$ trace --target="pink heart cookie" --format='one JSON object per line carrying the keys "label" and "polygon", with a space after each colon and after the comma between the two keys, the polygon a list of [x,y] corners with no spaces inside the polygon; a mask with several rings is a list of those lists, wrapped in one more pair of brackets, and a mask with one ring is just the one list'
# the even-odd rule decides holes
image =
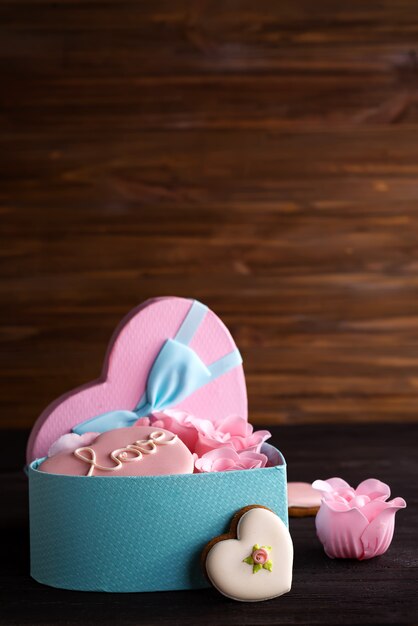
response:
{"label": "pink heart cookie", "polygon": [[321,494],[316,490],[312,488],[311,484],[302,482],[289,482],[287,486],[288,494],[288,508],[289,516],[294,517],[298,517],[315,516],[319,509],[321,501]]}
{"label": "pink heart cookie", "polygon": [[194,456],[177,436],[164,429],[156,429],[152,427],[128,427],[109,431],[100,435],[88,446],[82,445],[72,451],[64,451],[48,458],[40,465],[39,470],[49,473],[57,474],[91,476],[145,476],[193,473]]}
{"label": "pink heart cookie", "polygon": [[[167,340],[175,337],[191,309],[194,301],[182,298],[169,297],[148,300],[128,314],[115,331],[110,343],[105,360],[101,377],[58,398],[39,417],[32,430],[27,447],[27,462],[46,456],[49,448],[59,437],[84,421],[110,411],[123,410],[132,411],[144,395],[149,373],[156,358]],[[247,401],[245,381],[242,365],[237,366],[198,389],[171,408],[175,408],[209,420],[221,419],[235,413],[247,419]],[[233,339],[222,321],[208,309],[206,314],[190,341],[189,345],[203,362],[209,366],[236,349]]]}

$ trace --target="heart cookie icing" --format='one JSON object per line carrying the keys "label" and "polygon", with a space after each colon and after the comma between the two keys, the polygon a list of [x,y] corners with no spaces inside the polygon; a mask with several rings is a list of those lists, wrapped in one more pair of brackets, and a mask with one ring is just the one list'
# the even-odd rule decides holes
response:
{"label": "heart cookie icing", "polygon": [[193,456],[186,446],[177,436],[167,430],[148,427],[132,427],[112,430],[97,436],[95,440],[88,445],[82,444],[73,450],[65,450],[46,459],[39,467],[40,471],[56,474],[91,476],[145,476],[175,474],[193,473]]}
{"label": "heart cookie icing", "polygon": [[235,600],[251,602],[266,600],[282,595],[290,590],[292,580],[293,546],[289,531],[281,519],[270,510],[259,506],[253,506],[240,510],[233,520],[230,533],[216,538],[207,545],[203,554],[207,576],[215,588],[224,595]]}

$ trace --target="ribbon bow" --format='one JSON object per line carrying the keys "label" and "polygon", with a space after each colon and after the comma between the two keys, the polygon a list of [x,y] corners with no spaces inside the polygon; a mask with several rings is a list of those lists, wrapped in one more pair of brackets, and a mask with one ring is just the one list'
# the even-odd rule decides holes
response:
{"label": "ribbon bow", "polygon": [[208,310],[206,306],[197,301],[194,301],[174,339],[167,339],[156,358],[149,373],[145,392],[134,410],[114,410],[89,419],[76,426],[71,430],[79,435],[89,432],[105,432],[112,429],[131,426],[141,417],[175,406],[200,388],[211,382],[243,362],[238,348],[208,366],[201,359],[188,345],[204,318]]}

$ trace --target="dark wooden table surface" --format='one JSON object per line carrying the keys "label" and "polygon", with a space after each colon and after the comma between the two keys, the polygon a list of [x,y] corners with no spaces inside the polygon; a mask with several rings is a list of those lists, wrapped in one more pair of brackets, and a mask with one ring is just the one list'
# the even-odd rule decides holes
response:
{"label": "dark wooden table surface", "polygon": [[23,462],[26,433],[22,431],[7,431],[2,434],[0,462],[1,506],[0,528],[1,538],[0,580],[1,584],[0,623],[7,626],[33,624],[90,624],[135,626],[182,624],[186,626],[262,626],[278,624],[417,624],[418,608],[418,494],[417,490],[418,462],[417,451],[418,425],[408,424],[373,425],[287,426],[272,428],[274,443],[280,447],[287,457],[289,479],[294,480],[310,480],[340,475],[353,485],[368,477],[377,477],[390,484],[393,496],[404,496],[409,507],[397,514],[395,536],[390,550],[382,557],[363,562],[329,560],[316,539],[313,518],[292,519],[290,527],[295,549],[294,580],[291,592],[281,598],[257,604],[244,604],[228,600],[211,589],[198,591],[143,594],[109,594],[62,591],[40,585],[29,578],[28,545],[27,495],[26,477],[17,469]]}
{"label": "dark wooden table surface", "polygon": [[162,295],[194,296],[211,306],[229,325],[245,359],[252,422],[416,421],[418,413],[418,8],[416,0],[333,2],[329,0],[73,0],[2,0],[0,7],[0,281],[0,424],[4,427],[29,427],[51,399],[98,376],[108,339],[121,317],[147,297]]}

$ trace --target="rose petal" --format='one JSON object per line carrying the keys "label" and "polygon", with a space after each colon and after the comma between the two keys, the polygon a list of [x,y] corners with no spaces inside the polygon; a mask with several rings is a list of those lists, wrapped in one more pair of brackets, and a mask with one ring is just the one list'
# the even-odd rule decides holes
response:
{"label": "rose petal", "polygon": [[250,445],[249,447],[255,445],[259,448],[256,451],[258,452],[264,442],[271,437],[271,432],[267,430],[258,430],[260,431],[255,431],[248,440]]}
{"label": "rose petal", "polygon": [[58,438],[51,446],[48,451],[48,457],[54,456],[62,452],[71,452],[82,446],[88,446],[98,437],[99,433],[95,432],[88,432],[81,435],[74,433],[68,433]]}
{"label": "rose petal", "polygon": [[231,434],[231,436],[247,437],[253,433],[253,427],[245,419],[239,416],[235,415],[230,415],[222,420],[216,424],[216,427],[223,432],[227,432]]}
{"label": "rose petal", "polygon": [[150,426],[150,418],[148,417],[141,417],[135,422],[134,426]]}
{"label": "rose petal", "polygon": [[266,455],[259,453],[244,451],[238,453],[233,448],[227,447],[221,447],[210,451],[206,453],[199,458],[195,460],[195,468],[201,472],[225,471],[234,470],[252,469],[264,467],[267,463],[268,459]]}
{"label": "rose petal", "polygon": [[215,429],[214,424],[209,420],[202,419],[189,414],[183,423],[188,426],[194,428],[198,432],[200,432],[204,434],[208,434],[213,433]]}
{"label": "rose petal", "polygon": [[353,499],[349,501],[350,508],[362,508],[370,502],[370,498],[368,496],[364,495],[356,495]]}
{"label": "rose petal", "polygon": [[319,480],[315,480],[312,484],[312,488],[313,488],[320,491],[324,493],[331,492],[329,493],[333,492],[333,488],[331,486],[327,481],[321,480],[317,479]]}
{"label": "rose petal", "polygon": [[[268,458],[265,454],[247,450],[245,450],[238,453],[240,460],[247,460],[258,461],[262,462],[266,464],[268,460]],[[264,464],[263,467],[265,466]]]}
{"label": "rose petal", "polygon": [[364,481],[359,484],[356,489],[356,495],[367,495],[372,500],[378,498],[386,500],[390,497],[390,487],[386,484],[376,479],[371,478]]}
{"label": "rose petal", "polygon": [[386,504],[386,508],[378,514],[370,524],[366,527],[361,536],[361,541],[363,548],[363,553],[360,559],[368,559],[383,554],[389,547],[393,537],[396,511],[406,507],[406,501],[402,498],[396,498]]}
{"label": "rose petal", "polygon": [[350,490],[352,489],[350,485],[345,481],[342,479],[338,477],[331,477],[333,478],[326,479],[325,483],[326,482],[331,486],[334,491],[345,490]]}
{"label": "rose petal", "polygon": [[372,500],[364,506],[362,508],[362,513],[368,518],[369,522],[373,521],[379,514],[389,506],[389,503],[382,500],[376,499],[378,500]]}
{"label": "rose petal", "polygon": [[326,554],[331,558],[360,558],[363,553],[363,545],[360,539],[368,524],[367,518],[363,515],[359,509],[354,508],[343,511],[337,511],[330,508],[329,501],[323,500],[315,521],[318,537],[324,547]]}
{"label": "rose petal", "polygon": [[[349,505],[352,498],[348,498],[341,495],[335,492],[330,492],[332,493],[325,493],[323,497],[328,501],[340,502]],[[353,507],[348,507],[351,508]]]}
{"label": "rose petal", "polygon": [[352,508],[349,503],[345,500],[343,499],[323,498],[320,503],[325,502],[326,502],[327,506],[331,509],[336,512],[347,511],[351,509]]}
{"label": "rose petal", "polygon": [[163,428],[177,435],[182,442],[188,447],[191,452],[194,452],[198,434],[196,428],[191,425],[188,421],[189,415],[185,412],[171,410],[173,411],[156,412],[151,415],[150,421],[151,425],[159,428]]}
{"label": "rose petal", "polygon": [[343,498],[348,502],[351,502],[356,497],[355,490],[351,487],[347,489],[341,489],[335,492],[334,493]]}
{"label": "rose petal", "polygon": [[262,444],[271,436],[271,432],[267,431],[260,430],[255,432],[250,436],[246,438],[242,437],[234,436],[231,437],[231,443],[234,448],[238,451],[244,450],[248,450],[256,452],[260,452]]}
{"label": "rose petal", "polygon": [[152,419],[164,419],[165,417],[169,417],[174,419],[181,424],[185,423],[190,416],[187,412],[173,409],[168,409],[164,411],[156,411],[152,413]]}
{"label": "rose petal", "polygon": [[204,455],[207,459],[216,460],[222,458],[228,458],[234,461],[239,462],[239,456],[237,452],[233,448],[229,447],[225,447],[223,448],[218,448],[210,451]]}
{"label": "rose petal", "polygon": [[264,454],[250,451],[242,451],[238,453],[239,459],[239,464],[236,469],[257,469],[262,468],[266,466],[268,461],[268,457]]}
{"label": "rose petal", "polygon": [[167,418],[172,418],[177,423],[185,427],[196,430],[200,432],[211,432],[214,430],[214,426],[212,422],[195,416],[187,412],[174,409],[168,409],[164,411],[154,412],[151,417],[152,423],[156,420],[163,420]]}
{"label": "rose petal", "polygon": [[219,459],[214,461],[210,470],[207,471],[211,471],[218,472],[223,471],[228,471],[233,470],[236,468],[236,464],[232,460],[223,458],[224,459]]}
{"label": "rose petal", "polygon": [[239,461],[239,456],[233,448],[217,448],[206,453],[195,461],[195,465],[198,470],[202,472],[223,471],[214,469],[215,464],[220,463],[237,464]]}
{"label": "rose petal", "polygon": [[205,436],[201,433],[198,433],[198,435],[194,451],[201,457],[205,454],[213,450],[227,447],[233,450],[233,447],[230,440],[220,441],[210,436]]}

